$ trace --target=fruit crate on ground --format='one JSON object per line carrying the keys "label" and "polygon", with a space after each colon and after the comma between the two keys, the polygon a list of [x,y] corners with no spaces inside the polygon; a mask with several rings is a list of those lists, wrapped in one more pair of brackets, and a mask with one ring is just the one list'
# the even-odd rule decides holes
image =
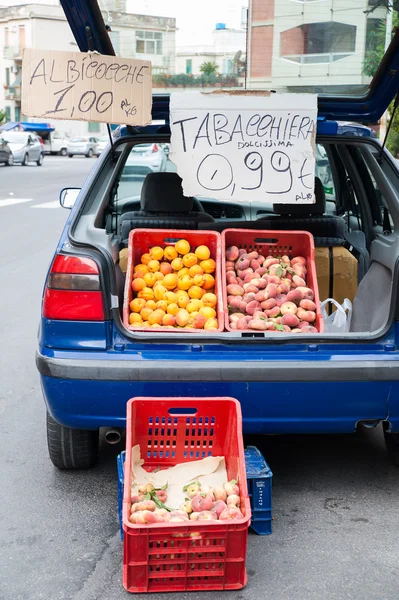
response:
{"label": "fruit crate on ground", "polygon": [[[126,446],[129,450],[126,454],[123,505],[122,509],[124,538],[123,583],[128,592],[147,592],[205,590],[228,590],[241,589],[246,583],[246,549],[251,512],[246,483],[241,411],[239,402],[232,398],[134,398],[127,403]],[[139,444],[146,471],[170,467],[176,464],[198,460],[210,456],[225,456],[228,480],[237,479],[240,489],[242,519],[227,521],[193,521],[156,523],[149,525],[132,524],[129,520],[131,501],[131,448]]]}
{"label": "fruit crate on ground", "polygon": [[[318,332],[323,332],[323,320],[321,314],[315,263],[315,253],[313,236],[305,231],[248,230],[227,229],[222,232],[222,286],[223,304],[225,315],[225,328],[229,331],[237,331],[230,327],[227,295],[226,268],[226,252],[228,248],[235,246],[249,253],[254,251],[265,257],[269,256],[280,257],[285,255],[292,259],[297,256],[305,257],[307,272],[306,277],[307,285],[314,293],[314,298],[316,317],[314,325]],[[262,331],[243,329],[246,334],[250,332],[255,335],[262,336]],[[278,335],[283,332],[265,331],[263,335]]]}
{"label": "fruit crate on ground", "polygon": [[[184,333],[212,333],[224,331],[224,318],[221,278],[221,237],[218,232],[208,231],[139,229],[130,231],[128,243],[128,259],[124,293],[123,316],[123,323],[125,327],[136,332],[169,333],[179,332]],[[168,328],[160,326],[143,327],[131,325],[129,321],[130,311],[130,304],[135,294],[132,289],[132,281],[134,274],[134,267],[140,264],[142,255],[150,252],[151,248],[156,247],[166,248],[173,247],[180,240],[186,240],[190,246],[190,252],[194,253],[199,246],[206,246],[210,251],[210,257],[216,264],[215,270],[212,274],[215,280],[214,293],[217,300],[216,307],[212,307],[216,311],[217,327],[210,329],[205,329],[190,327],[172,327]]]}
{"label": "fruit crate on ground", "polygon": [[248,492],[250,497],[252,513],[251,527],[258,535],[268,535],[272,533],[272,473],[263,456],[256,446],[250,446],[245,449],[246,477],[247,475]]}
{"label": "fruit crate on ground", "polygon": [[[248,490],[248,494],[250,498],[252,514],[251,523],[250,527],[259,535],[268,535],[272,533],[272,473],[259,449],[254,446],[250,446],[244,449],[245,456],[246,474]],[[124,468],[126,452],[124,451],[117,456],[118,484],[118,509],[121,539],[123,540],[122,511],[124,482]]]}

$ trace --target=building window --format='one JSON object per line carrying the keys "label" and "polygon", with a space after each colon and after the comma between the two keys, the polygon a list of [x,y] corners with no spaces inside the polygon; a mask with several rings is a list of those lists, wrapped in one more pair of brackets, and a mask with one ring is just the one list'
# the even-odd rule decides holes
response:
{"label": "building window", "polygon": [[100,123],[96,122],[88,122],[88,132],[93,133],[99,133],[100,131]]}
{"label": "building window", "polygon": [[7,48],[9,45],[9,31],[8,27],[5,27],[4,30],[4,46]]}
{"label": "building window", "polygon": [[224,74],[232,74],[233,72],[233,60],[231,59],[223,59],[222,72]]}
{"label": "building window", "polygon": [[20,113],[20,109],[17,105],[15,108],[15,121],[19,122],[21,120]]}
{"label": "building window", "polygon": [[355,52],[356,38],[356,26],[337,22],[322,22],[316,23],[304,24],[281,33],[280,56],[285,59],[302,64],[333,62],[346,57]]}
{"label": "building window", "polygon": [[11,111],[10,106],[5,106],[6,121],[8,122],[11,121]]}
{"label": "building window", "polygon": [[186,74],[192,74],[192,59],[186,59]]}
{"label": "building window", "polygon": [[116,55],[120,56],[120,32],[118,31],[109,31],[109,36],[114,49]]}
{"label": "building window", "polygon": [[144,31],[136,31],[136,54],[149,54],[162,55],[162,33],[158,32]]}
{"label": "building window", "polygon": [[7,67],[5,70],[5,82],[8,87],[10,84],[10,68]]}

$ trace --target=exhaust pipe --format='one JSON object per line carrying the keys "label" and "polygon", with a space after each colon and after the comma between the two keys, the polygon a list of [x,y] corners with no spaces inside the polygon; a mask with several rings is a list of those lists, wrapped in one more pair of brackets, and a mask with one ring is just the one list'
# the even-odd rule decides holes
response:
{"label": "exhaust pipe", "polygon": [[121,433],[119,429],[108,429],[105,434],[105,440],[108,444],[113,445],[117,444],[120,442],[121,438]]}

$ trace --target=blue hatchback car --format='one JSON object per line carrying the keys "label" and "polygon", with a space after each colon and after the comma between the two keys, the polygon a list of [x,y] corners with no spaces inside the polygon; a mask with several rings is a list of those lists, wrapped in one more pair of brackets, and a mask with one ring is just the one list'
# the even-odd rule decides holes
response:
{"label": "blue hatchback car", "polygon": [[[114,132],[113,141],[100,155],[81,191],[64,190],[61,203],[73,208],[62,233],[45,282],[36,360],[47,410],[48,447],[51,460],[58,468],[88,468],[97,460],[99,428],[111,428],[110,436],[125,427],[126,401],[135,396],[233,396],[241,402],[244,432],[257,434],[354,432],[360,423],[372,426],[383,423],[387,444],[397,462],[399,458],[399,319],[398,298],[399,220],[399,169],[396,161],[365,124],[375,123],[399,91],[399,33],[395,36],[366,97],[320,96],[317,137],[318,159],[315,176],[316,204],[283,210],[276,205],[252,205],[248,201],[221,203],[211,198],[185,198],[182,191],[176,195],[176,173],[157,173],[146,176],[159,178],[156,189],[125,169],[130,154],[137,144],[169,144],[169,97],[153,97],[153,125],[143,128],[120,127]],[[271,336],[264,333],[219,332],[194,335],[165,332],[161,335],[127,330],[122,323],[124,260],[130,230],[147,227],[219,230],[232,227],[245,229],[306,230],[314,235],[316,251],[327,259],[327,271],[318,273],[326,285],[325,296],[348,295],[354,288],[352,321],[350,332]],[[76,11],[70,14],[67,1],[62,3],[81,50],[89,49],[83,27],[90,23],[94,47],[104,53],[112,53],[101,16],[90,8],[95,3],[81,1],[83,19],[76,20]],[[333,261],[342,249],[339,269]]]}

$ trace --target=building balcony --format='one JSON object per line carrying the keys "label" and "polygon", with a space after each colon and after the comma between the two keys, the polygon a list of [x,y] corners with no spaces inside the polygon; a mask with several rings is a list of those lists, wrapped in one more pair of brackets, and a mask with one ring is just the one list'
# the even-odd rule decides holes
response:
{"label": "building balcony", "polygon": [[4,59],[13,60],[21,60],[22,58],[22,53],[23,49],[18,46],[5,46],[3,49],[3,57]]}
{"label": "building balcony", "polygon": [[4,95],[6,100],[11,100],[19,102],[21,101],[21,87],[19,86],[8,86],[10,87],[5,87],[5,90]]}
{"label": "building balcony", "polygon": [[303,65],[308,64],[319,64],[335,62],[342,59],[347,57],[354,53],[350,52],[331,52],[329,53],[307,54],[288,55],[284,55],[279,58],[281,58],[291,62]]}

